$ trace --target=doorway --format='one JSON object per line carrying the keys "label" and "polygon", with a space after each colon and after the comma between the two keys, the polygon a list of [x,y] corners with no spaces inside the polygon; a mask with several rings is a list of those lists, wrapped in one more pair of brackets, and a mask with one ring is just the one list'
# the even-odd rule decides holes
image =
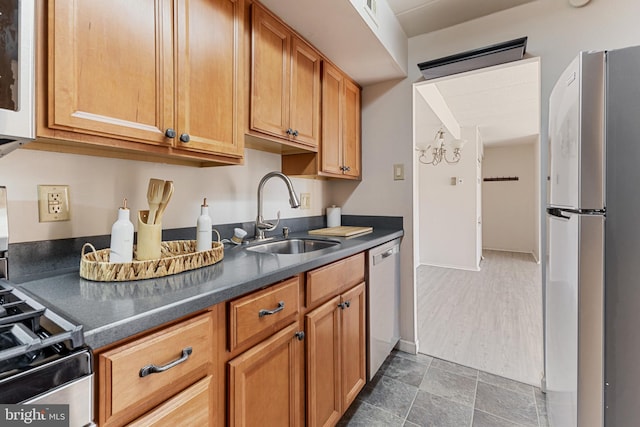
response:
{"label": "doorway", "polygon": [[[414,242],[419,352],[431,355],[529,384],[539,385],[542,374],[542,287],[540,269],[540,116],[540,75],[539,57],[414,84],[414,146],[416,150],[414,169]],[[436,152],[432,149],[444,144],[445,159],[434,162]],[[457,161],[452,155],[460,143],[464,143]]]}

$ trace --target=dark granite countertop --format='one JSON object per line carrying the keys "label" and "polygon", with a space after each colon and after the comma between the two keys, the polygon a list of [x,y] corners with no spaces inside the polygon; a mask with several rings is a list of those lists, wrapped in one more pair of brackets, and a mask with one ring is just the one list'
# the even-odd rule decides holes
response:
{"label": "dark granite countertop", "polygon": [[96,349],[222,302],[266,286],[295,275],[372,248],[402,236],[402,228],[385,228],[376,226],[371,233],[347,238],[310,236],[305,232],[292,233],[289,237],[305,237],[322,238],[341,241],[341,245],[305,254],[285,255],[265,254],[246,250],[244,246],[225,246],[224,259],[215,265],[161,278],[127,282],[93,282],[80,278],[77,271],[49,275],[45,277],[17,284],[18,287],[58,314],[79,325],[83,325],[86,343]]}

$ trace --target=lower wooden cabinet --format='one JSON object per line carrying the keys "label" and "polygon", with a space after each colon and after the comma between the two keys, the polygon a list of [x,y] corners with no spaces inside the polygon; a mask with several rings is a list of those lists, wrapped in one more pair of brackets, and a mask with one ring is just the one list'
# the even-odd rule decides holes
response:
{"label": "lower wooden cabinet", "polygon": [[170,427],[215,426],[215,412],[213,396],[213,376],[208,376],[167,401],[155,409],[136,420],[128,425],[130,427],[156,427],[165,426]]}
{"label": "lower wooden cabinet", "polygon": [[303,426],[302,399],[304,394],[302,368],[304,349],[304,336],[299,322],[295,322],[228,362],[229,382],[228,396],[229,402],[229,426]]}
{"label": "lower wooden cabinet", "polygon": [[307,336],[307,351],[306,355],[307,379],[307,426],[334,426],[365,385],[366,381],[366,315],[365,284],[361,283],[308,313],[305,317]]}
{"label": "lower wooden cabinet", "polygon": [[[210,385],[215,362],[214,344],[217,331],[213,319],[216,307],[211,311],[161,329],[156,332],[133,340],[105,351],[96,351],[97,369],[98,424],[103,427],[122,426],[146,414],[152,419],[163,425],[162,419],[190,418],[192,405],[189,401],[205,402],[207,415],[215,423],[214,408],[218,404],[212,396],[216,389]],[[223,381],[220,377],[214,381]],[[201,382],[208,377],[207,381]]]}

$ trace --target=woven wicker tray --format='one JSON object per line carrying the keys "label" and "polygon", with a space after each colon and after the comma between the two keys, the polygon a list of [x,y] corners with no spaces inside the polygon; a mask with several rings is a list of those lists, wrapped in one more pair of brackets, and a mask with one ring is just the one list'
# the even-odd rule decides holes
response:
{"label": "woven wicker tray", "polygon": [[[100,282],[107,282],[130,281],[162,277],[215,264],[224,258],[224,248],[221,242],[212,242],[212,249],[196,252],[196,240],[178,240],[161,242],[161,258],[143,261],[134,261],[127,263],[109,263],[109,257],[110,249],[96,250],[91,243],[85,243],[82,248],[79,277],[89,280]],[[84,252],[89,248],[91,252]]]}

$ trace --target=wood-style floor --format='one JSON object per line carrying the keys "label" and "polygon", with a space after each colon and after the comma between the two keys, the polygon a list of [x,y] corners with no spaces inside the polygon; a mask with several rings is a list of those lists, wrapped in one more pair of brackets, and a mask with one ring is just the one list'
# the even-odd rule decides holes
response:
{"label": "wood-style floor", "polygon": [[540,386],[543,368],[542,300],[541,269],[530,254],[515,253],[485,250],[480,272],[425,266],[419,266],[417,276],[419,352],[531,385]]}

